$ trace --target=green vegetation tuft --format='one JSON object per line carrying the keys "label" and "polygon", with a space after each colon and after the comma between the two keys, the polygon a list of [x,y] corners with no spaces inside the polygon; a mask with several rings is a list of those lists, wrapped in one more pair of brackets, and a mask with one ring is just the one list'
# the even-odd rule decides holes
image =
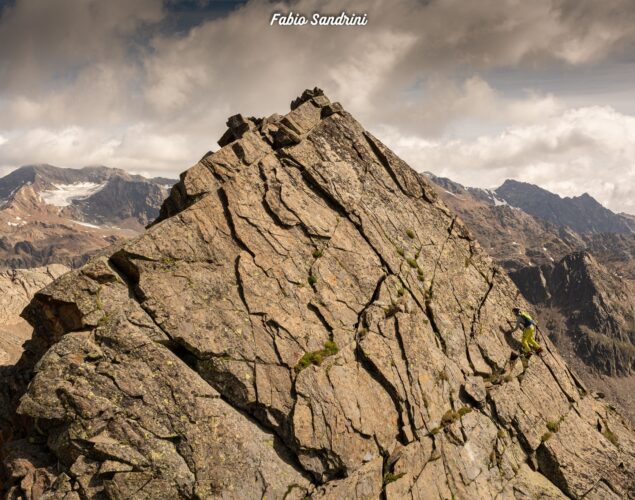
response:
{"label": "green vegetation tuft", "polygon": [[407,229],[406,232],[407,236],[412,239],[414,239],[415,235],[414,231],[411,229]]}
{"label": "green vegetation tuft", "polygon": [[312,274],[308,277],[308,281],[309,285],[313,286],[314,285],[317,283],[317,278],[315,275]]}
{"label": "green vegetation tuft", "polygon": [[[456,411],[448,410],[441,418],[441,427],[445,428],[461,418],[465,415],[473,411],[471,407],[467,406],[463,406]],[[429,432],[434,435],[439,432],[442,428],[436,428]]]}
{"label": "green vegetation tuft", "polygon": [[397,249],[397,253],[402,257],[406,256],[405,255],[405,251],[402,247],[398,247]]}
{"label": "green vegetation tuft", "polygon": [[441,424],[445,426],[449,425],[455,421],[457,417],[457,415],[453,410],[449,410],[442,416],[441,420]]}
{"label": "green vegetation tuft", "polygon": [[325,358],[335,355],[339,352],[339,348],[334,341],[329,340],[325,342],[323,349],[316,351],[305,353],[296,365],[294,369],[297,374],[304,369],[312,365],[320,366]]}
{"label": "green vegetation tuft", "polygon": [[559,422],[557,421],[550,421],[548,422],[547,422],[546,426],[549,431],[553,433],[557,432],[559,429]]}
{"label": "green vegetation tuft", "polygon": [[399,306],[395,303],[394,302],[384,308],[385,316],[387,318],[389,318],[393,316],[398,312],[399,312]]}
{"label": "green vegetation tuft", "polygon": [[564,416],[563,416],[556,420],[548,421],[546,424],[547,429],[551,432],[554,433],[558,432],[561,423],[564,419]]}
{"label": "green vegetation tuft", "polygon": [[408,264],[411,268],[418,268],[418,264],[415,258],[410,258],[406,260]]}
{"label": "green vegetation tuft", "polygon": [[549,431],[545,432],[541,438],[541,442],[543,442],[543,443],[549,440],[553,435],[553,433]]}
{"label": "green vegetation tuft", "polygon": [[108,313],[104,313],[102,317],[98,320],[98,326],[102,326],[109,322],[110,317]]}
{"label": "green vegetation tuft", "polygon": [[313,255],[313,257],[317,259],[318,258],[322,257],[323,253],[323,250],[321,249],[315,249],[312,255]]}
{"label": "green vegetation tuft", "polygon": [[457,412],[459,416],[460,417],[461,417],[473,411],[473,408],[472,408],[468,406],[462,406]]}
{"label": "green vegetation tuft", "polygon": [[391,472],[387,472],[383,477],[383,485],[384,487],[389,484],[395,481],[396,481],[405,475],[405,473],[403,473],[395,474]]}
{"label": "green vegetation tuft", "polygon": [[614,445],[614,446],[619,448],[619,441],[616,435],[607,427],[602,431],[602,435]]}

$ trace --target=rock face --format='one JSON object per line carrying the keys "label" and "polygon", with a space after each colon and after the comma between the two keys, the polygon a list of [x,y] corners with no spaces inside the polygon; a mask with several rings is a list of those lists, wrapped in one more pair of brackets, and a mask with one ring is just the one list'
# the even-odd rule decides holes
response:
{"label": "rock face", "polygon": [[590,235],[585,238],[587,250],[602,264],[606,266],[615,276],[635,282],[635,234],[604,233],[599,235]]}
{"label": "rock face", "polygon": [[[575,351],[586,363],[611,376],[628,375],[635,372],[635,288],[630,281],[622,280],[610,273],[588,252],[578,252],[567,256],[555,265],[527,268],[511,275],[523,293],[528,298],[540,309],[551,308],[555,309],[565,318],[567,331],[574,345]],[[537,278],[530,273],[538,273]]]}
{"label": "rock face", "polygon": [[11,270],[0,271],[0,365],[7,365],[15,363],[21,355],[22,345],[32,335],[32,327],[19,315],[37,292],[56,278],[68,271],[67,267],[55,264],[42,268]]}
{"label": "rock face", "polygon": [[511,180],[507,180],[503,185],[496,189],[496,194],[514,207],[518,207],[531,214],[560,226],[567,226],[580,233],[632,233],[631,227],[632,221],[605,208],[592,197],[586,193],[578,197],[564,198],[531,184]]}
{"label": "rock face", "polygon": [[24,166],[0,179],[0,267],[20,268],[40,266],[55,263],[76,267],[86,261],[87,256],[119,240],[131,237],[141,232],[148,223],[155,219],[173,181],[161,178],[149,179],[128,174],[124,171],[105,167],[88,167],[81,169],[60,168],[47,165]]}
{"label": "rock face", "polygon": [[290,114],[262,119],[231,117],[221,148],[185,172],[162,209],[161,219],[144,234],[62,277],[35,296],[25,314],[37,330],[18,366],[4,373],[4,470],[9,498],[27,495],[55,498],[265,498],[557,498],[622,498],[635,495],[635,436],[615,411],[587,394],[548,342],[546,355],[523,363],[509,360],[519,342],[508,334],[511,308],[519,302],[516,286],[493,263],[426,182],[336,104],[315,88],[294,101]]}
{"label": "rock face", "polygon": [[[499,198],[498,191],[466,187],[445,178],[440,178],[428,173],[441,198],[458,213],[477,238],[500,265],[506,269],[524,296],[533,306],[533,313],[560,351],[579,373],[589,387],[606,394],[607,398],[621,406],[631,421],[635,423],[635,371],[633,367],[635,348],[633,291],[635,287],[635,234],[619,233],[587,233],[579,234],[564,226],[558,226],[531,215]],[[593,213],[588,214],[581,209],[578,217],[593,219]]]}

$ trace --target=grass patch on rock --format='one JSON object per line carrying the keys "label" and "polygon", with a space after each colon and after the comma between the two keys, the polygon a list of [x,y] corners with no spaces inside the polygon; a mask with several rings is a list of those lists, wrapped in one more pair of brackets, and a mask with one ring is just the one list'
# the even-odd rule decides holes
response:
{"label": "grass patch on rock", "polygon": [[602,435],[608,440],[616,447],[619,447],[619,441],[616,435],[607,427],[602,431]]}
{"label": "grass patch on rock", "polygon": [[396,481],[405,475],[405,473],[403,473],[395,474],[391,472],[387,472],[383,477],[383,485],[384,487],[389,484],[395,481]]}
{"label": "grass patch on rock", "polygon": [[325,358],[332,356],[338,353],[339,349],[337,345],[334,341],[329,340],[324,343],[324,348],[320,350],[305,353],[296,365],[294,369],[297,374],[304,369],[312,365],[320,366]]}
{"label": "grass patch on rock", "polygon": [[563,420],[564,420],[564,416],[563,416],[556,420],[548,421],[546,425],[547,429],[552,433],[555,433],[559,431],[560,425]]}

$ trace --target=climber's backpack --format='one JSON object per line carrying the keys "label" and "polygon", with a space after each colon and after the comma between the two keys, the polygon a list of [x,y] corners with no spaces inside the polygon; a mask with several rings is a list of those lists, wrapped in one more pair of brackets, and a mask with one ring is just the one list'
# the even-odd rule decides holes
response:
{"label": "climber's backpack", "polygon": [[519,315],[522,319],[524,328],[528,328],[531,326],[536,324],[534,320],[526,312],[522,311],[521,311]]}

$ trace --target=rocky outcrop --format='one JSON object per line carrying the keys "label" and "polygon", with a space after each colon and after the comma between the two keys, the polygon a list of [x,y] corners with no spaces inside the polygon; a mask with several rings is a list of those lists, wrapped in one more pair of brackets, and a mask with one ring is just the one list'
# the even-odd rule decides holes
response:
{"label": "rocky outcrop", "polygon": [[316,88],[293,102],[290,114],[257,120],[233,117],[219,149],[183,174],[162,211],[161,220],[139,237],[73,271],[37,294],[25,314],[37,331],[18,365],[5,378],[4,468],[9,497],[46,495],[50,498],[211,498],[380,498],[621,498],[635,495],[635,437],[616,412],[587,394],[548,342],[546,355],[524,363],[510,360],[519,343],[508,334],[511,307],[519,303],[516,286],[491,261],[452,212],[438,200],[428,183]]}
{"label": "rocky outcrop", "polygon": [[[488,252],[510,275],[524,296],[533,306],[532,314],[539,318],[544,332],[556,343],[559,350],[575,368],[589,387],[607,395],[607,399],[620,406],[631,421],[635,423],[635,375],[632,368],[635,345],[633,341],[633,290],[635,286],[635,235],[624,233],[591,233],[579,234],[567,227],[554,225],[510,205],[495,191],[463,186],[453,181],[427,173],[439,195],[461,218]],[[576,217],[594,219],[592,203],[590,214],[581,207]],[[555,210],[570,202],[562,200],[554,205]],[[518,184],[520,191],[528,187],[523,184]],[[556,196],[549,193],[550,199]]]}
{"label": "rocky outcrop", "polygon": [[635,282],[635,234],[604,233],[597,235],[586,235],[585,237],[587,250],[602,264],[608,268],[617,277],[626,279]]}
{"label": "rocky outcrop", "polygon": [[41,268],[8,270],[0,271],[0,366],[13,364],[18,360],[22,352],[22,344],[32,335],[32,327],[19,315],[32,299],[35,293],[69,270],[66,266],[56,264]]}
{"label": "rocky outcrop", "polygon": [[511,275],[523,294],[540,309],[556,309],[564,319],[566,332],[572,342],[578,356],[590,366],[608,375],[630,375],[635,369],[635,289],[630,282],[613,275],[588,252],[578,252],[569,255],[553,266],[525,268]]}

